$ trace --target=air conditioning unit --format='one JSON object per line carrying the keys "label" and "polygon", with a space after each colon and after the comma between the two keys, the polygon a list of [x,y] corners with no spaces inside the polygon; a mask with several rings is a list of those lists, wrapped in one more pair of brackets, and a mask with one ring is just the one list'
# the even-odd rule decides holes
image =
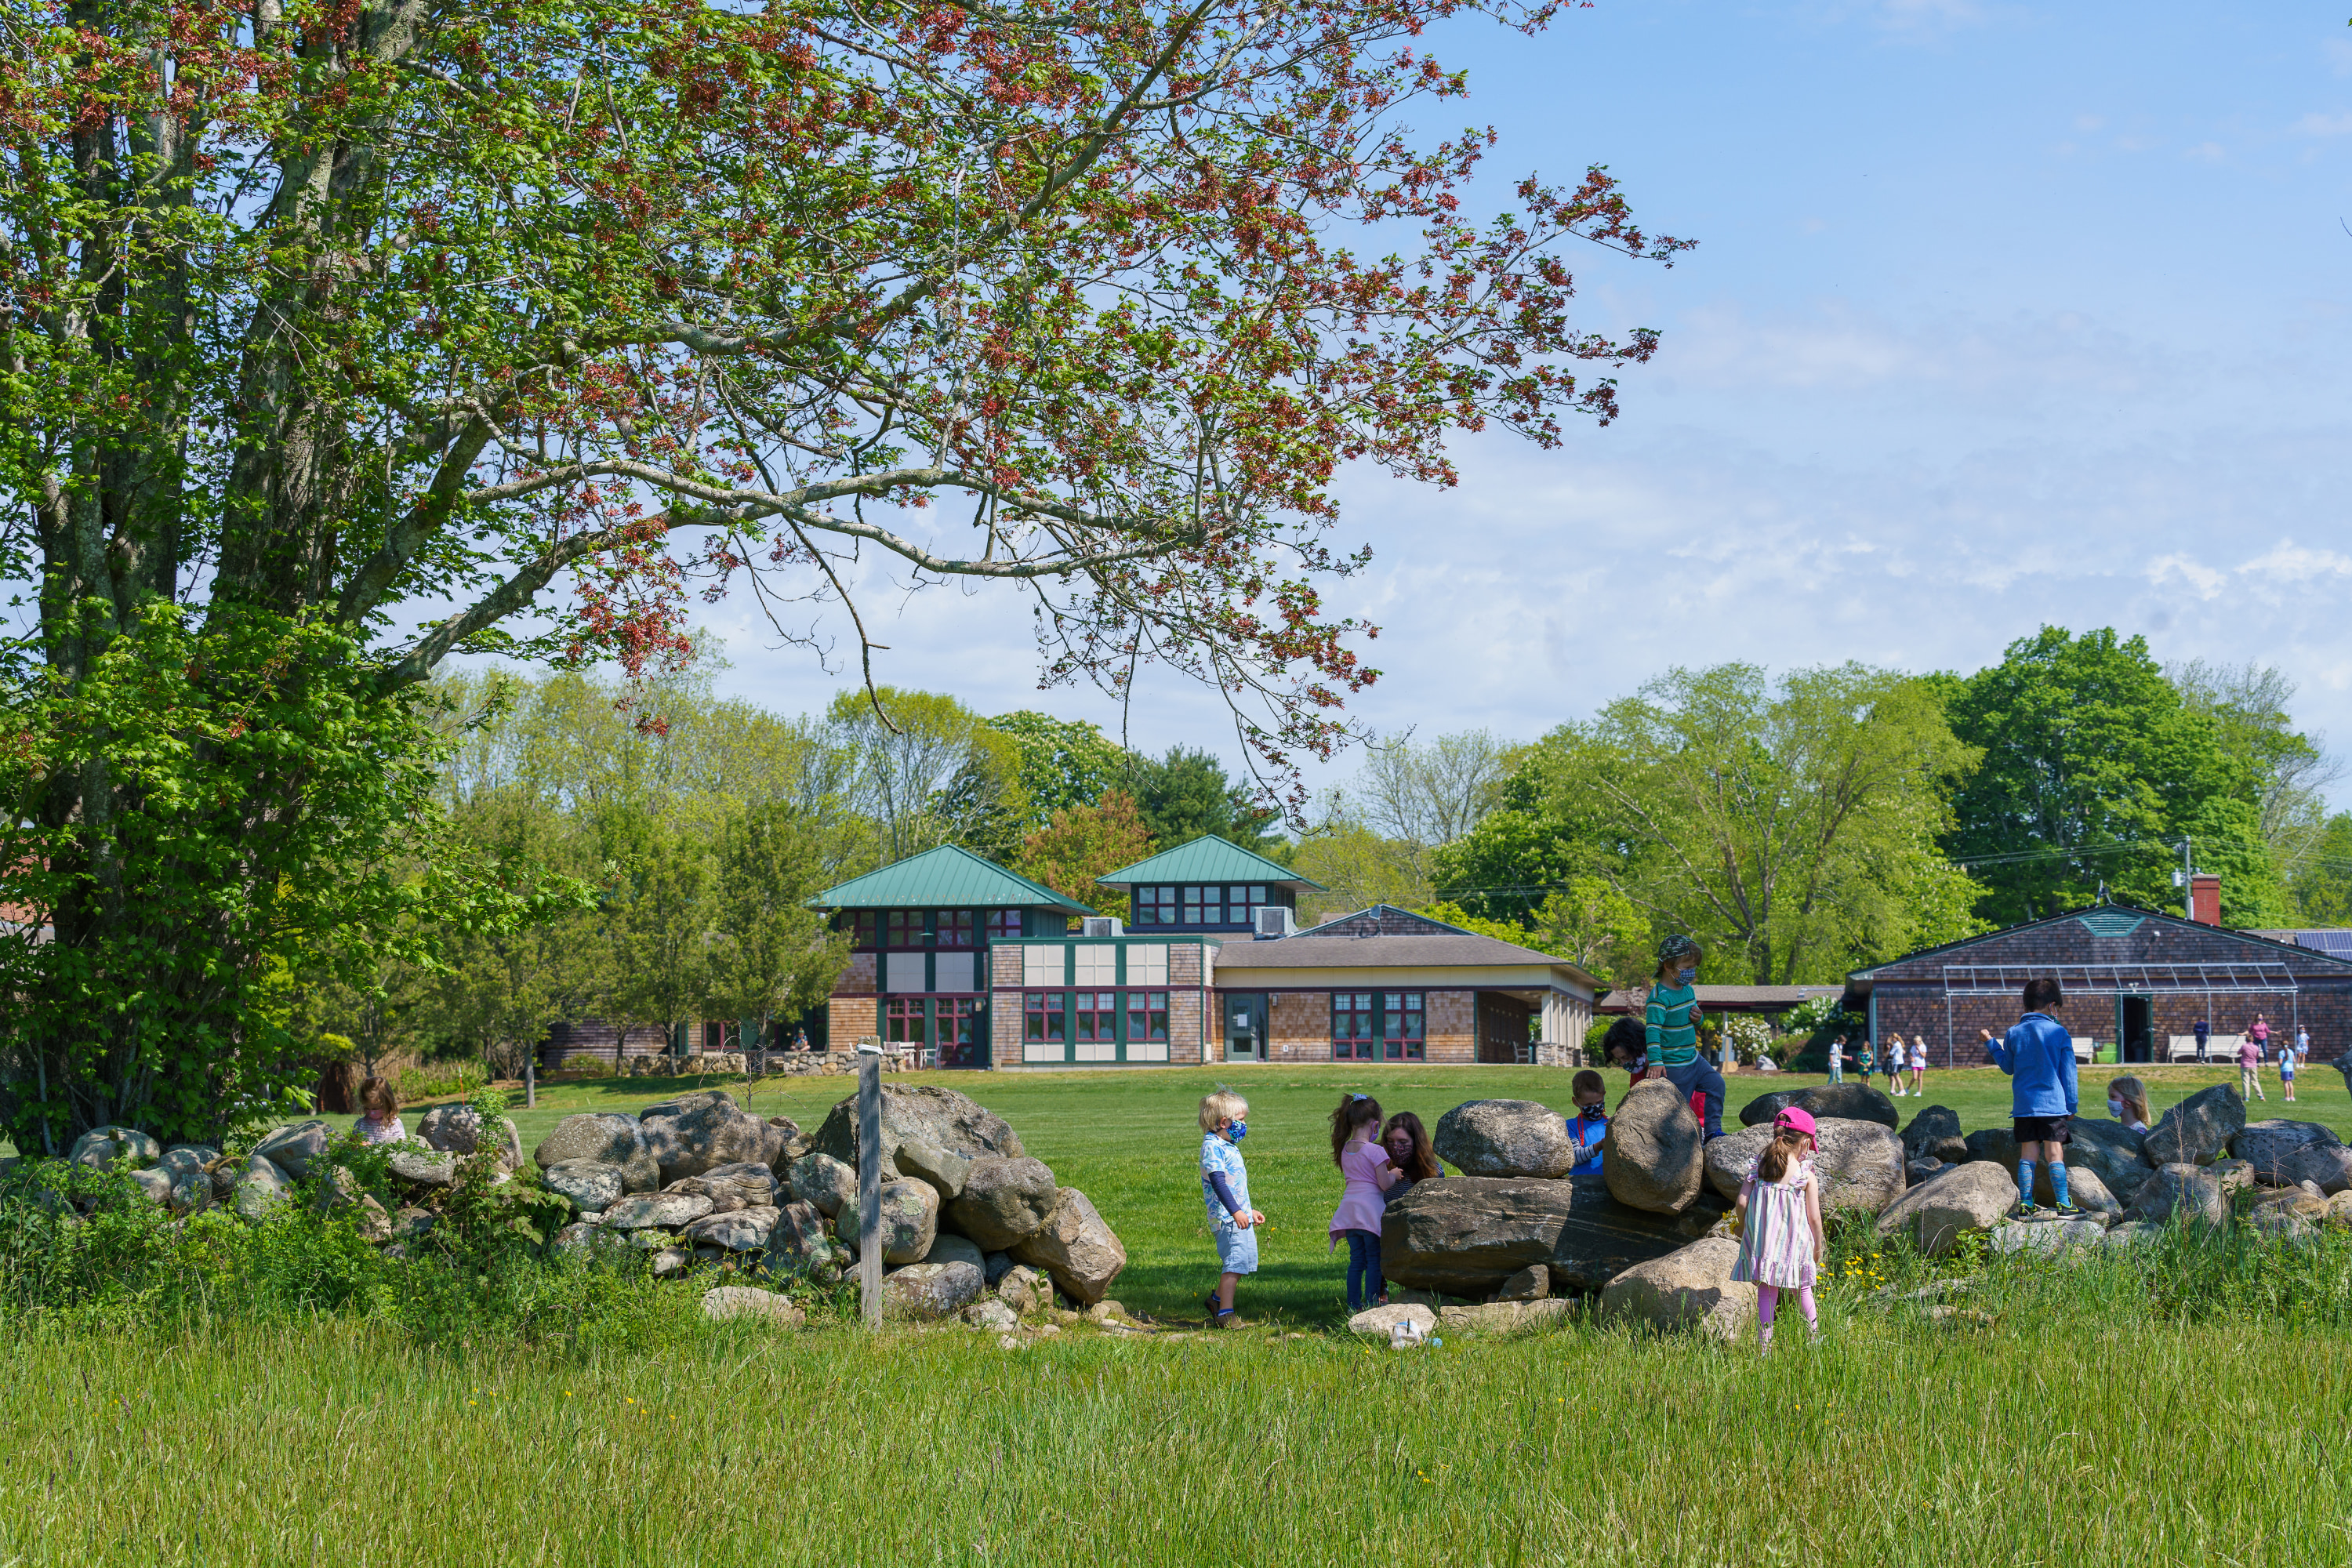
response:
{"label": "air conditioning unit", "polygon": [[1085,917],[1082,921],[1082,936],[1087,939],[1115,939],[1122,936],[1122,922],[1118,917]]}
{"label": "air conditioning unit", "polygon": [[1255,910],[1255,936],[1259,939],[1272,939],[1286,937],[1297,933],[1294,912],[1290,908],[1280,906],[1265,906]]}

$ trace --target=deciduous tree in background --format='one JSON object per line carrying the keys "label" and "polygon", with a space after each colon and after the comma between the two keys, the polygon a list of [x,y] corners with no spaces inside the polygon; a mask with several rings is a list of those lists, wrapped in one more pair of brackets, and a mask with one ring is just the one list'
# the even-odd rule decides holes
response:
{"label": "deciduous tree in background", "polygon": [[1098,877],[1140,860],[1151,852],[1154,841],[1130,795],[1110,788],[1093,805],[1058,810],[1049,825],[1024,839],[1019,868],[1027,877],[1100,912],[1126,919],[1132,913],[1129,895],[1096,884]]}
{"label": "deciduous tree in background", "polygon": [[742,1020],[755,1040],[765,1040],[772,1021],[804,1012],[824,999],[847,960],[848,938],[828,929],[826,916],[805,904],[831,880],[823,839],[813,819],[783,802],[770,801],[731,814],[722,826],[717,847],[708,1004],[722,1016]]}

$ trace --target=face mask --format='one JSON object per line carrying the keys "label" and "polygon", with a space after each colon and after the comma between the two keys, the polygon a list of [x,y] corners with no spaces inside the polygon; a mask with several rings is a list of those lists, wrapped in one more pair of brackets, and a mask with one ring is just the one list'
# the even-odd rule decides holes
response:
{"label": "face mask", "polygon": [[2125,1106],[2120,1100],[2111,1098],[2108,1102],[2112,1115],[2119,1121],[2125,1116]]}
{"label": "face mask", "polygon": [[1678,970],[1676,973],[1676,984],[1681,985],[1688,985],[1696,974],[1695,968],[1685,966]]}
{"label": "face mask", "polygon": [[1222,1134],[1229,1142],[1237,1144],[1246,1136],[1247,1129],[1245,1121],[1235,1121],[1229,1124],[1223,1131]]}
{"label": "face mask", "polygon": [[1590,1121],[1599,1121],[1607,1120],[1608,1114],[1604,1105],[1596,1104],[1579,1108],[1581,1118]]}

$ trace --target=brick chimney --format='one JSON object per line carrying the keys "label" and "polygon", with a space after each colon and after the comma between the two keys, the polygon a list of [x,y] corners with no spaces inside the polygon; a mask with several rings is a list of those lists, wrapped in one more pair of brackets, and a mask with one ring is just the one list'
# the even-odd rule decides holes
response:
{"label": "brick chimney", "polygon": [[2196,872],[2190,878],[2190,897],[2191,919],[2196,922],[2217,926],[2221,924],[2219,906],[2221,880],[2218,875]]}

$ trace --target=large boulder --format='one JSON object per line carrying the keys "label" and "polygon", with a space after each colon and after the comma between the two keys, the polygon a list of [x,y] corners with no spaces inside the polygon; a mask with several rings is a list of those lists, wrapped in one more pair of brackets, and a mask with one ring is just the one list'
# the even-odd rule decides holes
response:
{"label": "large boulder", "polygon": [[2168,1109],[2147,1135],[2142,1150],[2151,1165],[2180,1163],[2208,1165],[2226,1152],[2231,1138],[2246,1125],[2245,1104],[2234,1087],[2224,1084],[2203,1089]]}
{"label": "large boulder", "polygon": [[843,1256],[829,1235],[825,1218],[813,1205],[794,1200],[779,1206],[770,1232],[766,1266],[773,1273],[810,1273],[837,1277]]}
{"label": "large boulder", "polygon": [[722,1213],[713,1213],[686,1224],[683,1234],[688,1242],[745,1254],[767,1249],[782,1212],[772,1206],[739,1208]]}
{"label": "large boulder", "polygon": [[712,1198],[715,1213],[751,1207],[773,1207],[778,1189],[777,1178],[768,1165],[754,1161],[719,1166],[697,1176],[685,1177],[666,1185],[664,1191],[695,1193]]}
{"label": "large boulder", "polygon": [[163,1152],[157,1163],[158,1166],[171,1173],[175,1180],[181,1176],[206,1171],[219,1157],[219,1151],[208,1145],[182,1144],[173,1146]]}
{"label": "large boulder", "polygon": [[2172,1162],[2158,1168],[2140,1187],[2129,1213],[2130,1218],[2159,1223],[2178,1218],[2181,1222],[2218,1226],[2227,1221],[2231,1206],[2219,1181],[2210,1170],[2193,1163]]}
{"label": "large boulder", "polygon": [[[1757,1295],[1756,1286],[1729,1278],[1740,1253],[1740,1243],[1727,1237],[1710,1236],[1662,1258],[1638,1264],[1617,1275],[1601,1292],[1603,1312],[1665,1328],[1689,1328],[1718,1340],[1732,1340],[1756,1321]],[[1892,1139],[1893,1130],[1880,1127]]]}
{"label": "large boulder", "polygon": [[783,1131],[740,1108],[726,1091],[713,1089],[685,1095],[645,1108],[637,1117],[647,1146],[659,1167],[662,1184],[737,1163],[772,1163],[785,1143]]}
{"label": "large boulder", "polygon": [[1909,1234],[1923,1255],[1937,1257],[1949,1251],[1962,1234],[1989,1230],[2017,1205],[2019,1194],[2014,1172],[1988,1162],[1973,1162],[1955,1166],[1929,1181],[1912,1187],[1880,1214],[1876,1227],[1879,1235]]}
{"label": "large boulder", "polygon": [[[2144,1135],[2131,1131],[2115,1121],[2074,1119],[2070,1125],[2070,1140],[2063,1147],[2064,1160],[2071,1172],[2087,1169],[2095,1172],[2108,1190],[2126,1198],[2153,1169],[2143,1157]],[[1982,1129],[1967,1136],[1968,1160],[1995,1163],[2008,1170],[2013,1178],[2020,1150],[2010,1126]],[[2046,1187],[2047,1175],[2038,1174],[2037,1180]]]}
{"label": "large boulder", "polygon": [[676,1229],[711,1213],[711,1200],[699,1194],[665,1194],[626,1195],[604,1210],[604,1226],[617,1230]]}
{"label": "large boulder", "polygon": [[1820,1085],[1810,1089],[1775,1091],[1756,1098],[1740,1110],[1739,1120],[1743,1125],[1769,1124],[1781,1109],[1794,1104],[1818,1118],[1875,1121],[1892,1130],[1900,1127],[1900,1118],[1889,1097],[1881,1090],[1857,1082]]}
{"label": "large boulder", "polygon": [[982,1269],[983,1279],[992,1287],[995,1281],[988,1279],[989,1270],[986,1257],[977,1246],[967,1238],[950,1232],[940,1231],[936,1235],[929,1249],[919,1261],[929,1263],[968,1262]]}
{"label": "large boulder", "polygon": [[805,1310],[785,1297],[751,1287],[724,1286],[712,1289],[703,1296],[701,1308],[704,1317],[715,1321],[747,1320],[782,1329],[799,1329],[806,1323]]}
{"label": "large boulder", "polygon": [[935,1264],[917,1263],[885,1275],[883,1282],[883,1310],[887,1316],[930,1320],[948,1318],[980,1297],[985,1286],[979,1268],[960,1261]]}
{"label": "large boulder", "polygon": [[1938,1104],[1919,1110],[1901,1131],[1901,1140],[1906,1152],[1906,1163],[1928,1158],[1954,1164],[1964,1163],[1968,1157],[1962,1128],[1957,1111]]}
{"label": "large boulder", "polygon": [[70,1163],[92,1169],[106,1169],[121,1161],[127,1169],[143,1169],[156,1164],[162,1156],[162,1147],[153,1137],[136,1129],[110,1125],[91,1129],[76,1141],[68,1157]]}
{"label": "large boulder", "polygon": [[1058,1190],[1056,1202],[1041,1227],[1004,1249],[1018,1260],[1044,1269],[1062,1293],[1084,1309],[1100,1301],[1127,1262],[1126,1249],[1081,1191],[1066,1187]]}
{"label": "large boulder", "polygon": [[[450,1152],[396,1146],[387,1160],[387,1169],[394,1178],[413,1185],[446,1187],[454,1184],[459,1156]],[[617,1168],[603,1167],[614,1171],[617,1180]],[[600,1208],[604,1205],[599,1204],[592,1206]]]}
{"label": "large boulder", "polygon": [[2258,1180],[2271,1185],[2290,1184],[2298,1179],[2282,1175],[2292,1158],[2311,1148],[2341,1148],[2341,1141],[2332,1129],[2317,1122],[2275,1119],[2246,1123],[2230,1137],[2227,1150],[2231,1156],[2250,1162]]}
{"label": "large boulder", "polygon": [[[880,1191],[877,1243],[881,1247],[886,1267],[898,1267],[924,1261],[937,1234],[940,1207],[937,1191],[923,1182],[903,1179],[883,1184]],[[845,1205],[835,1220],[835,1235],[862,1245],[862,1225],[856,1204]]]}
{"label": "large boulder", "polygon": [[459,1155],[491,1152],[501,1169],[519,1169],[523,1160],[519,1133],[511,1121],[500,1116],[488,1121],[469,1104],[439,1105],[425,1112],[418,1123],[417,1135],[429,1148]]}
{"label": "large boulder", "polygon": [[1059,1189],[1049,1168],[1033,1157],[982,1157],[971,1162],[960,1194],[946,1205],[944,1224],[979,1245],[983,1251],[1011,1251],[1014,1244],[1040,1230],[1055,1206]]}
{"label": "large boulder", "polygon": [[231,1202],[236,1215],[250,1221],[261,1219],[270,1209],[291,1199],[294,1181],[269,1159],[256,1153],[245,1160],[235,1180]]}
{"label": "large boulder", "polygon": [[299,1180],[310,1173],[312,1164],[323,1159],[333,1141],[333,1133],[326,1121],[314,1119],[294,1122],[272,1131],[255,1146],[254,1152],[268,1159],[287,1174]]}
{"label": "large boulder", "polygon": [[[882,1145],[886,1180],[898,1175],[893,1156],[899,1146],[913,1141],[972,1161],[987,1156],[1017,1158],[1025,1152],[1010,1125],[962,1093],[935,1086],[905,1087],[887,1084],[881,1087]],[[854,1096],[836,1102],[812,1140],[811,1147],[856,1168],[856,1103]]]}
{"label": "large boulder", "polygon": [[899,1144],[894,1160],[901,1175],[924,1181],[936,1189],[943,1200],[952,1200],[960,1194],[973,1162],[919,1140],[908,1140]]}
{"label": "large boulder", "polygon": [[1521,1100],[1479,1100],[1458,1105],[1440,1117],[1433,1138],[1437,1157],[1468,1176],[1557,1178],[1567,1174],[1581,1156],[1579,1144],[1568,1134],[1562,1116],[1541,1103]]}
{"label": "large boulder", "polygon": [[1647,1079],[1633,1087],[1611,1121],[1602,1147],[1602,1173],[1612,1195],[1626,1206],[1661,1214],[1678,1214],[1696,1197],[1705,1184],[1704,1132],[1681,1092],[1664,1079]]}
{"label": "large boulder", "polygon": [[[1836,1208],[1857,1209],[1875,1215],[1895,1200],[1906,1189],[1903,1140],[1892,1130],[1877,1122],[1819,1120],[1814,1167],[1822,1182],[1824,1216]],[[1751,1167],[1773,1136],[1769,1125],[1746,1127],[1706,1143],[1704,1155],[1708,1184],[1719,1194],[1734,1202]]]}
{"label": "large boulder", "polygon": [[2314,1144],[2288,1156],[2279,1169],[2284,1180],[2299,1184],[2308,1182],[2317,1186],[2323,1194],[2332,1195],[2352,1189],[2352,1152],[2340,1145],[2321,1145]]}
{"label": "large boulder", "polygon": [[1551,1289],[1596,1290],[1628,1266],[1668,1254],[1702,1237],[1721,1219],[1726,1205],[1709,1193],[1675,1215],[1626,1206],[1612,1196],[1603,1174],[1588,1174],[1559,1180],[1528,1178],[1449,1178],[1421,1181],[1387,1206],[1383,1219],[1381,1265],[1389,1280],[1414,1289],[1467,1298],[1487,1297],[1521,1270],[1540,1263],[1548,1268]]}
{"label": "large boulder", "polygon": [[172,1174],[152,1165],[129,1170],[124,1173],[137,1188],[159,1205],[169,1205],[173,1184]]}
{"label": "large boulder", "polygon": [[786,1185],[793,1200],[810,1205],[828,1219],[837,1216],[845,1208],[855,1210],[858,1200],[858,1184],[856,1173],[842,1162],[826,1154],[813,1152],[793,1162],[786,1171]]}
{"label": "large boulder", "polygon": [[660,1170],[636,1119],[623,1113],[579,1113],[564,1117],[533,1152],[533,1162],[544,1171],[558,1164],[584,1160],[621,1169],[626,1193],[650,1193],[663,1184]]}

